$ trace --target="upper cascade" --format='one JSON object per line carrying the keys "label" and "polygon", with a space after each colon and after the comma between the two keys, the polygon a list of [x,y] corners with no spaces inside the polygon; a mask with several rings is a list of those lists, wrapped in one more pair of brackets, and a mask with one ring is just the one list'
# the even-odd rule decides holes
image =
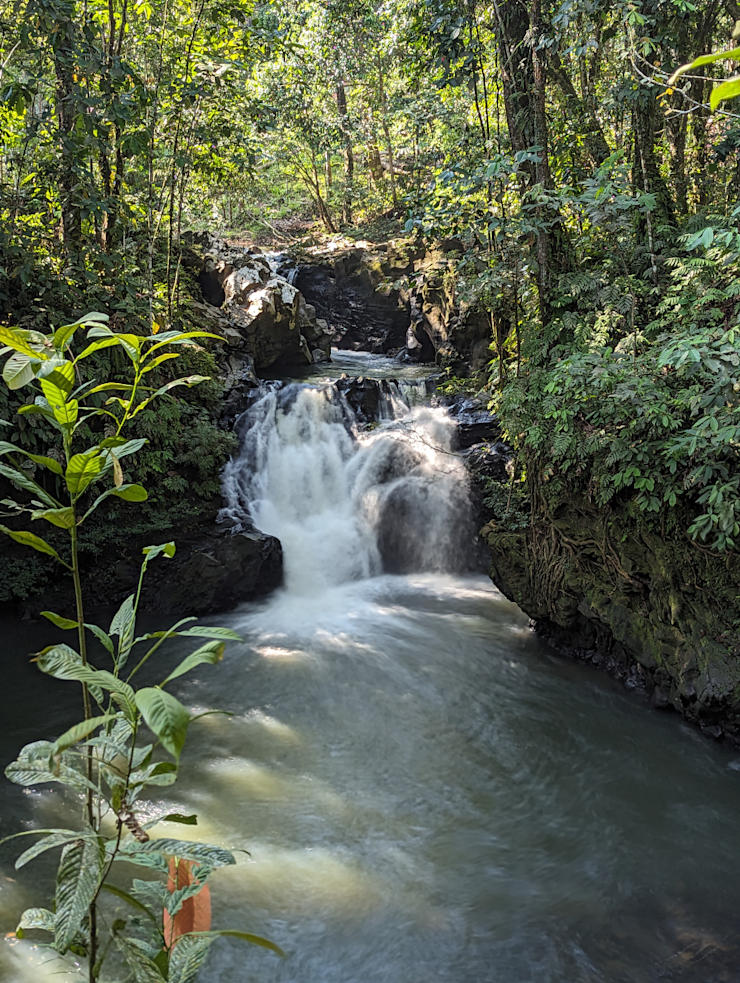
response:
{"label": "upper cascade", "polygon": [[224,477],[225,513],[236,522],[249,522],[282,542],[287,592],[313,596],[330,587],[384,573],[455,572],[465,568],[468,542],[473,533],[468,481],[463,463],[454,452],[455,424],[444,408],[410,406],[395,381],[378,384],[376,422],[369,428],[359,427],[355,411],[337,384],[264,384],[259,397],[241,418],[242,443],[240,452],[228,465]]}

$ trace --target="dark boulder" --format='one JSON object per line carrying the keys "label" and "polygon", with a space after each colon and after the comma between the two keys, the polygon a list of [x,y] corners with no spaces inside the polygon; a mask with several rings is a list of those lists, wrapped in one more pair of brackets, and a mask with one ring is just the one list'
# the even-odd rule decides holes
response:
{"label": "dark boulder", "polygon": [[179,542],[177,553],[172,560],[161,560],[150,566],[142,598],[143,606],[149,610],[175,615],[206,615],[232,609],[241,603],[264,596],[282,584],[282,547],[277,539],[255,531],[235,533],[231,527],[213,526]]}
{"label": "dark boulder", "polygon": [[363,378],[350,378],[343,375],[335,384],[335,388],[344,396],[359,422],[369,424],[377,421],[381,397],[385,394],[390,394],[389,382]]}
{"label": "dark boulder", "polygon": [[501,430],[497,417],[488,408],[483,399],[458,396],[446,402],[451,416],[456,420],[458,427],[458,433],[457,446],[461,451],[483,442],[495,442],[500,440]]}

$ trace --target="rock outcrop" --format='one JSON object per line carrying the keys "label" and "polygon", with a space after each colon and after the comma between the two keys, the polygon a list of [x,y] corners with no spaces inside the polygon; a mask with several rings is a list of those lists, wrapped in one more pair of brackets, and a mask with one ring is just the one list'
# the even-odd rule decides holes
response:
{"label": "rock outcrop", "polygon": [[197,276],[206,305],[219,310],[210,315],[217,333],[221,334],[242,369],[232,365],[231,374],[287,368],[329,359],[332,339],[325,322],[317,318],[315,308],[308,303],[298,288],[278,272],[279,257],[263,253],[256,247],[247,248],[235,246],[205,234],[201,236],[191,236],[188,260],[192,268],[198,269]]}
{"label": "rock outcrop", "polygon": [[482,367],[489,359],[491,327],[488,313],[460,302],[456,292],[451,259],[463,246],[456,240],[446,240],[434,249],[403,242],[374,245],[358,243],[350,247],[315,252],[315,262],[299,265],[294,281],[326,322],[337,347],[379,353],[401,353],[413,361],[436,362],[462,374]]}
{"label": "rock outcrop", "polygon": [[637,528],[628,517],[606,510],[597,511],[587,502],[574,499],[563,503],[554,511],[539,509],[518,523],[492,521],[481,531],[491,554],[491,577],[500,590],[537,621],[538,630],[552,640],[554,644],[625,679],[630,685],[645,687],[658,707],[673,707],[712,736],[740,739],[740,640],[736,626],[728,626],[727,615],[740,591],[740,557],[719,558],[677,537]]}
{"label": "rock outcrop", "polygon": [[200,616],[230,610],[240,603],[253,600],[269,593],[282,584],[282,546],[276,538],[254,531],[248,532],[236,531],[225,526],[212,526],[197,534],[178,541],[176,555],[171,561],[163,560],[150,566],[141,602],[146,609],[171,615],[192,614]]}

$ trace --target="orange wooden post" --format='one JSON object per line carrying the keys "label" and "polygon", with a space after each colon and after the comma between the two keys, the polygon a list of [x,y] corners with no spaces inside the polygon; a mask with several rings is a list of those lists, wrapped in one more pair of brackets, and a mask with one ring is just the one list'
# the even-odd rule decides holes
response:
{"label": "orange wooden post", "polygon": [[[211,900],[209,887],[205,884],[198,894],[187,899],[174,917],[165,909],[164,914],[164,935],[166,947],[170,949],[180,936],[192,932],[208,931],[211,927]],[[182,860],[177,861],[173,856],[169,862],[168,890],[172,893],[177,889],[181,889],[195,882],[192,872],[193,862]]]}

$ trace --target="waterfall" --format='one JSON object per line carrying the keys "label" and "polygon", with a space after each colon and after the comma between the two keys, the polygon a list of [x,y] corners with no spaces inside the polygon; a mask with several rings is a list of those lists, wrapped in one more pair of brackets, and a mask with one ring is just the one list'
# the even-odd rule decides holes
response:
{"label": "waterfall", "polygon": [[409,397],[393,382],[382,385],[374,425],[362,429],[344,395],[332,385],[268,384],[240,421],[241,450],[227,467],[224,478],[227,515],[241,525],[248,523],[282,542],[287,592],[302,595],[320,594],[326,588],[387,573],[457,571],[464,569],[471,524],[467,477],[462,463],[452,450],[456,427],[443,408],[409,404]]}

